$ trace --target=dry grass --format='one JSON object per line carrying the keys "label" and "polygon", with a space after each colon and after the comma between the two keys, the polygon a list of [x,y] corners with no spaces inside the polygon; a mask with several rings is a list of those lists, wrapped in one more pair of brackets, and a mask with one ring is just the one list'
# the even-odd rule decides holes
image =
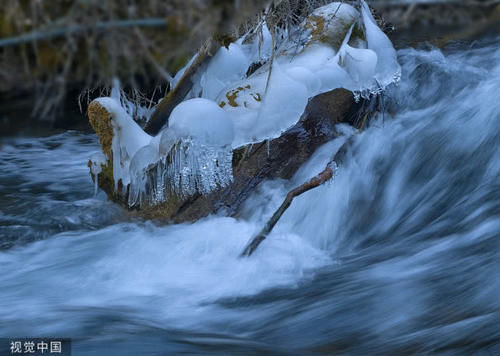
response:
{"label": "dry grass", "polygon": [[[10,0],[3,1],[0,10],[0,39],[13,38],[34,31],[43,33],[61,30],[64,34],[35,41],[21,42],[15,45],[0,47],[0,91],[3,95],[27,91],[36,93],[37,103],[35,110],[38,117],[53,116],[66,96],[69,87],[85,87],[90,89],[109,87],[112,78],[118,77],[125,86],[132,88],[154,88],[158,85],[167,86],[170,72],[174,72],[182,66],[201,43],[223,23],[226,12],[224,1],[172,0],[118,0],[112,1],[90,0]],[[136,26],[102,29],[102,25],[125,20],[148,19],[166,19],[166,26],[150,27]],[[78,25],[82,30],[71,31]]]}

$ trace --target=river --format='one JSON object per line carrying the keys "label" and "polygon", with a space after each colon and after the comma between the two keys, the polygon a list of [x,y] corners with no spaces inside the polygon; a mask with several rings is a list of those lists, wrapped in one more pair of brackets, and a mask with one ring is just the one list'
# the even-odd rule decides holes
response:
{"label": "river", "polygon": [[384,111],[357,137],[345,163],[331,182],[297,198],[272,233],[251,258],[239,259],[238,254],[282,201],[287,191],[323,169],[343,139],[326,143],[290,181],[265,182],[246,203],[241,219],[212,216],[192,224],[165,226],[131,218],[99,193],[95,196],[87,165],[88,158],[99,149],[96,135],[70,131],[46,137],[13,137],[0,140],[0,337],[72,337],[74,355],[246,354],[387,354],[391,353],[500,354],[500,37],[451,47],[442,52],[436,48],[404,49],[397,51],[404,72],[401,82],[384,95]]}

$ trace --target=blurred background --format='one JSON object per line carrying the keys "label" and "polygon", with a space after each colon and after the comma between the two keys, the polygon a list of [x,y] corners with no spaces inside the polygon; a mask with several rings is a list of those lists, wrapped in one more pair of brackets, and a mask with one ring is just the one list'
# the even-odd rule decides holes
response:
{"label": "blurred background", "polygon": [[[50,129],[89,129],[85,113],[87,102],[109,90],[113,78],[119,78],[127,93],[135,100],[147,106],[154,105],[165,93],[172,75],[182,68],[208,36],[215,34],[235,37],[243,33],[272,1],[266,0],[121,0],[109,1],[87,0],[1,0],[0,11],[0,136]],[[382,28],[387,32],[397,47],[416,46],[427,41],[440,47],[457,40],[473,40],[490,32],[498,32],[500,19],[499,0],[373,0],[368,2],[375,11]],[[313,0],[274,0],[274,5],[287,7],[300,21],[300,14],[329,1]]]}

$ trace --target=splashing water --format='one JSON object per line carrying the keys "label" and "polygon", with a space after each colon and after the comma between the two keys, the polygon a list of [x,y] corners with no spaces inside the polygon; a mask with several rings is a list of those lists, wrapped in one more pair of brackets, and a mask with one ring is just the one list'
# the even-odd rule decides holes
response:
{"label": "splashing water", "polygon": [[1,250],[0,255],[0,336],[73,336],[75,355],[127,353],[252,353],[273,351],[290,354],[332,353],[371,354],[440,352],[446,354],[470,354],[479,349],[488,354],[500,353],[500,206],[500,103],[497,97],[500,90],[500,39],[442,53],[435,49],[422,50],[406,49],[398,53],[403,70],[400,86],[386,94],[387,112],[356,138],[344,165],[337,168],[335,180],[297,198],[269,237],[249,260],[236,258],[250,237],[258,231],[289,190],[322,170],[345,139],[334,140],[321,147],[290,181],[266,181],[246,203],[241,219],[210,217],[194,224],[158,227],[149,222],[131,221],[101,195],[91,200],[93,189],[86,166],[89,151],[98,150],[97,137],[70,132],[48,138],[8,139],[0,147],[0,220]]}

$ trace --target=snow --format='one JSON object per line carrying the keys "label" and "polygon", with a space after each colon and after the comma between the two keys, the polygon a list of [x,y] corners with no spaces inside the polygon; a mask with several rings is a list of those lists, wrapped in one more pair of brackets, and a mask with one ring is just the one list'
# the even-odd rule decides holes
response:
{"label": "snow", "polygon": [[304,84],[309,92],[319,92],[322,86],[321,80],[316,74],[306,67],[300,66],[294,66],[286,69],[286,75],[293,80]]}
{"label": "snow", "polygon": [[305,84],[289,77],[279,63],[275,63],[269,84],[268,91],[264,97],[263,104],[254,128],[253,133],[256,137],[263,138],[270,136],[279,136],[283,127],[289,127],[296,123],[303,112],[308,100],[309,94]]}

